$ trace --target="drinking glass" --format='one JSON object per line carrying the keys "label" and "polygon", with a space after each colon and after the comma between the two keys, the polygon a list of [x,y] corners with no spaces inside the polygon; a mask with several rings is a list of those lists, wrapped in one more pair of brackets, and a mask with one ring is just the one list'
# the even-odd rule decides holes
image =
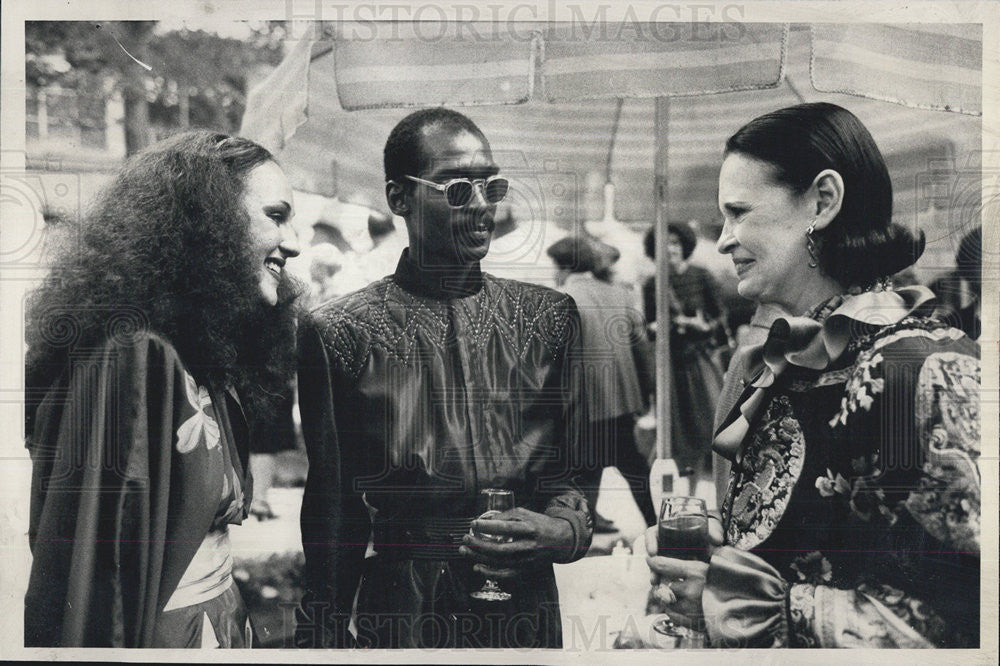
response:
{"label": "drinking glass", "polygon": [[[488,488],[480,492],[486,511],[480,515],[479,519],[495,520],[503,512],[514,508],[514,495],[512,491],[502,489]],[[501,589],[499,584],[495,580],[487,578],[481,589],[470,594],[473,599],[491,602],[501,602],[510,600],[511,594]],[[469,533],[484,541],[495,543],[503,543],[512,541],[512,537],[492,534],[477,530],[474,523]]]}
{"label": "drinking glass", "polygon": [[[672,496],[663,498],[658,525],[657,555],[679,559],[709,561],[708,519],[705,503],[701,498],[682,496]],[[655,622],[653,626],[658,633],[671,637],[677,641],[677,645],[694,647],[699,645],[698,640],[703,642],[704,638],[700,632],[675,625],[668,616]]]}
{"label": "drinking glass", "polygon": [[678,496],[663,498],[658,526],[658,555],[679,559],[708,561],[708,519],[705,503],[701,498]]}

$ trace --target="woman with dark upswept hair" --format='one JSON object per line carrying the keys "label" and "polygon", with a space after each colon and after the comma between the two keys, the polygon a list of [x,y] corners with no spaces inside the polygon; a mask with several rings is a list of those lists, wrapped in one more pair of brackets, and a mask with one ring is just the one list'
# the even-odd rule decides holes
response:
{"label": "woman with dark upswept hair", "polygon": [[742,396],[714,434],[713,450],[733,463],[720,521],[710,521],[711,549],[705,560],[659,555],[656,532],[647,532],[648,562],[655,575],[654,593],[675,622],[703,627],[715,647],[978,647],[980,618],[980,371],[978,346],[962,333],[933,317],[933,293],[921,286],[891,290],[890,277],[914,263],[923,250],[924,236],[892,222],[892,182],[879,149],[859,118],[839,106],[820,102],[781,109],[752,120],[728,140],[720,173],[718,200],[725,224],[717,248],[735,262],[740,296],[782,309],[764,344],[752,352]]}
{"label": "woman with dark upswept hair", "polygon": [[190,132],[162,141],[128,160],[56,256],[50,277],[31,296],[27,317],[26,430],[33,466],[29,539],[34,558],[25,603],[25,645],[68,647],[250,647],[252,638],[246,611],[233,580],[227,524],[243,521],[253,489],[247,469],[247,450],[253,430],[272,417],[276,402],[294,370],[294,301],[300,290],[283,269],[286,259],[299,253],[289,221],[293,213],[291,187],[269,151],[248,140],[210,132]]}

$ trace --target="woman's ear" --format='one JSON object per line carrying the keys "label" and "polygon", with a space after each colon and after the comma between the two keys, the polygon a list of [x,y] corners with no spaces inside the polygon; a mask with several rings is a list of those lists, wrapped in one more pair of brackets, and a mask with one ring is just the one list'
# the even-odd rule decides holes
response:
{"label": "woman's ear", "polygon": [[832,169],[825,169],[815,176],[812,186],[816,199],[815,224],[815,230],[821,230],[828,226],[839,213],[841,209],[845,192],[843,179],[839,173]]}
{"label": "woman's ear", "polygon": [[393,180],[386,181],[385,191],[387,203],[392,213],[398,216],[406,218],[410,211],[406,196],[407,188],[398,182]]}

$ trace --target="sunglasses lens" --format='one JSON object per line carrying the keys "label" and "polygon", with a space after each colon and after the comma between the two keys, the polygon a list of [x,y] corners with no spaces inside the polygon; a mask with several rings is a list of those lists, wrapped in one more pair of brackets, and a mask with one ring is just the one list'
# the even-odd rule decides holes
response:
{"label": "sunglasses lens", "polygon": [[509,184],[508,179],[499,177],[488,181],[484,187],[485,198],[487,202],[494,204],[503,201],[508,192]]}
{"label": "sunglasses lens", "polygon": [[455,181],[448,186],[445,193],[448,204],[453,207],[460,207],[468,204],[472,197],[473,191],[473,186],[471,182],[465,181]]}

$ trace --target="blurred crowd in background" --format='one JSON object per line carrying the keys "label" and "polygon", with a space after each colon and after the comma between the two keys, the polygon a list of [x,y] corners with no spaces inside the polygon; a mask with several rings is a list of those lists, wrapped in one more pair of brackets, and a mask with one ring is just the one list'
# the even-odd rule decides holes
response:
{"label": "blurred crowd in background", "polygon": [[[47,235],[62,233],[121,160],[164,136],[196,126],[238,132],[250,89],[282,60],[287,32],[283,21],[239,22],[225,28],[202,29],[184,22],[131,21],[96,24],[81,22],[27,22],[26,49],[28,171],[41,181]],[[736,294],[736,275],[730,258],[715,251],[721,224],[718,220],[671,220],[669,232],[671,371],[675,393],[671,418],[672,438],[682,471],[706,479],[710,473],[709,452],[712,418],[723,384],[723,376],[734,350],[762,341],[776,313],[758,309]],[[508,206],[498,209],[492,256],[482,263],[489,273],[561,288],[559,261],[545,251],[531,271],[512,270],[505,259],[529,238],[548,251],[568,236],[592,244],[596,259],[585,273],[621,289],[643,318],[649,351],[657,331],[653,221],[616,221],[603,197],[604,173],[578,174],[583,185],[577,219],[559,227],[544,220],[518,220]],[[387,215],[385,204],[360,193],[342,193],[336,198],[296,191],[296,228],[304,251],[287,268],[309,286],[307,303],[311,307],[357,290],[393,272],[407,240],[403,221]],[[980,331],[982,234],[965,228],[955,256],[954,267],[924,279],[939,298],[938,314],[975,339]],[[305,471],[290,389],[287,415],[258,446],[255,467],[259,491],[253,512],[262,519],[274,515],[265,498],[269,478],[297,485]],[[647,436],[637,438],[643,457],[653,460],[654,399],[648,387],[643,397],[645,414],[637,423]],[[918,283],[917,274],[911,269],[893,278],[896,286]],[[276,468],[273,453],[292,452]],[[152,74],[134,67],[136,61],[152,64]]]}

